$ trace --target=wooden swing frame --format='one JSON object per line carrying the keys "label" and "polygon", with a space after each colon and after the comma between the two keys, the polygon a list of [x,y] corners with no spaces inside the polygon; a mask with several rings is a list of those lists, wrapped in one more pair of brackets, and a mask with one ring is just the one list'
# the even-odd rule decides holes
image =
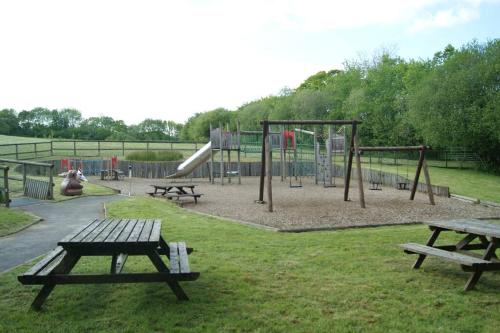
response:
{"label": "wooden swing frame", "polygon": [[[269,136],[270,132],[270,125],[346,125],[352,127],[347,167],[344,185],[344,201],[349,201],[349,190],[352,168],[353,158],[356,157],[357,173],[358,179],[362,180],[362,176],[361,163],[358,145],[357,126],[362,121],[354,120],[332,120],[328,121],[322,120],[305,120],[301,121],[293,120],[266,120],[261,121],[263,137],[262,144],[261,167],[259,193],[259,198],[255,201],[264,205],[264,187],[266,175],[267,175],[267,197],[268,211],[273,213],[272,186],[272,153]],[[358,181],[360,204],[361,208],[365,208],[363,185],[362,181]]]}
{"label": "wooden swing frame", "polygon": [[[415,173],[414,180],[411,189],[410,200],[414,200],[415,194],[417,189],[419,178],[423,168],[427,189],[430,205],[435,205],[435,202],[431,182],[427,164],[425,157],[426,151],[432,148],[429,146],[421,145],[419,146],[404,146],[382,147],[358,147],[358,154],[362,154],[364,152],[374,152],[395,151],[393,152],[402,151],[419,151],[419,159]],[[362,178],[358,175],[359,182],[362,182]]]}

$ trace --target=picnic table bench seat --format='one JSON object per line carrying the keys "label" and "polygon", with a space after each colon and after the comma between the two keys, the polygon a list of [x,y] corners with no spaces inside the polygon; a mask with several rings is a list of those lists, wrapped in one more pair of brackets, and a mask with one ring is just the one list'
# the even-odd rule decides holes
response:
{"label": "picnic table bench seat", "polygon": [[486,260],[457,252],[452,252],[438,248],[414,243],[408,243],[399,245],[404,249],[404,253],[413,254],[419,254],[432,256],[437,257],[444,260],[455,262],[461,265],[464,271],[469,271],[477,269],[488,270],[492,268],[495,269],[500,269],[500,263],[495,262]]}

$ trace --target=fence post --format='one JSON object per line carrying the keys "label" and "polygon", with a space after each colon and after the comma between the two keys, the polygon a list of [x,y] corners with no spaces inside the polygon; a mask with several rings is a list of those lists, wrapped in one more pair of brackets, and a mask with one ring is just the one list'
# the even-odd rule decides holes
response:
{"label": "fence post", "polygon": [[34,147],[35,159],[37,159],[37,143],[34,143]]}
{"label": "fence post", "polygon": [[5,204],[7,208],[10,206],[9,190],[8,181],[8,174],[9,168],[7,165],[4,169],[4,190],[5,200]]}
{"label": "fence post", "polygon": [[444,151],[445,155],[445,168],[449,167],[448,166],[447,154],[447,150]]}
{"label": "fence post", "polygon": [[100,156],[101,156],[100,149],[100,141],[97,141],[98,146],[97,149],[98,147],[97,151],[97,155]]}
{"label": "fence post", "polygon": [[146,151],[149,152],[149,141],[147,141],[146,144]]}
{"label": "fence post", "polygon": [[50,155],[51,157],[54,156],[53,151],[53,142],[51,139],[50,144]]}
{"label": "fence post", "polygon": [[15,144],[16,158],[18,161],[19,159],[19,157],[18,144]]}
{"label": "fence post", "polygon": [[26,168],[26,164],[24,163],[22,164],[23,174],[23,192],[25,187],[26,181],[26,177],[27,179],[26,172],[27,174]]}
{"label": "fence post", "polygon": [[125,156],[125,141],[122,141],[122,155]]}
{"label": "fence post", "polygon": [[52,164],[49,169],[49,191],[48,196],[50,200],[52,200],[54,199],[53,192],[53,188],[55,185],[53,182],[53,176],[54,164]]}
{"label": "fence post", "polygon": [[76,141],[73,141],[73,146],[74,156],[76,156]]}

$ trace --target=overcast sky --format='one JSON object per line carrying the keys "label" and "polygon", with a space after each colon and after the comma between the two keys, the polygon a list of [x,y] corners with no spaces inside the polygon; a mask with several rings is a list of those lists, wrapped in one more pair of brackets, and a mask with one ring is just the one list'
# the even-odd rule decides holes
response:
{"label": "overcast sky", "polygon": [[137,123],[147,117],[182,122],[195,113],[221,107],[232,109],[252,100],[278,93],[285,86],[295,88],[309,76],[321,70],[341,68],[344,60],[372,55],[377,49],[388,48],[405,58],[428,58],[450,43],[458,47],[475,38],[481,42],[500,37],[500,0],[465,0],[451,1],[429,0],[384,0],[372,1],[350,0],[251,0],[247,1],[229,0],[140,1],[0,0],[0,109],[29,110],[38,106],[56,109],[71,107],[80,110],[84,117],[104,115],[123,120],[128,124]]}

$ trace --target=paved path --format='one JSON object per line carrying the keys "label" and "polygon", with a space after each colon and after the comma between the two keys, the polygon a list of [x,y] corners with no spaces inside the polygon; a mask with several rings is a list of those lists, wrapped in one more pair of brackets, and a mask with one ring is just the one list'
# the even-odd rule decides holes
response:
{"label": "paved path", "polygon": [[93,196],[81,198],[55,203],[44,202],[40,204],[29,205],[18,207],[23,210],[34,214],[44,219],[44,220],[18,233],[4,237],[0,237],[0,273],[10,269],[27,261],[43,254],[54,248],[59,240],[76,228],[87,223],[92,219],[97,218],[102,216],[103,203],[124,198],[115,194],[114,196]]}

